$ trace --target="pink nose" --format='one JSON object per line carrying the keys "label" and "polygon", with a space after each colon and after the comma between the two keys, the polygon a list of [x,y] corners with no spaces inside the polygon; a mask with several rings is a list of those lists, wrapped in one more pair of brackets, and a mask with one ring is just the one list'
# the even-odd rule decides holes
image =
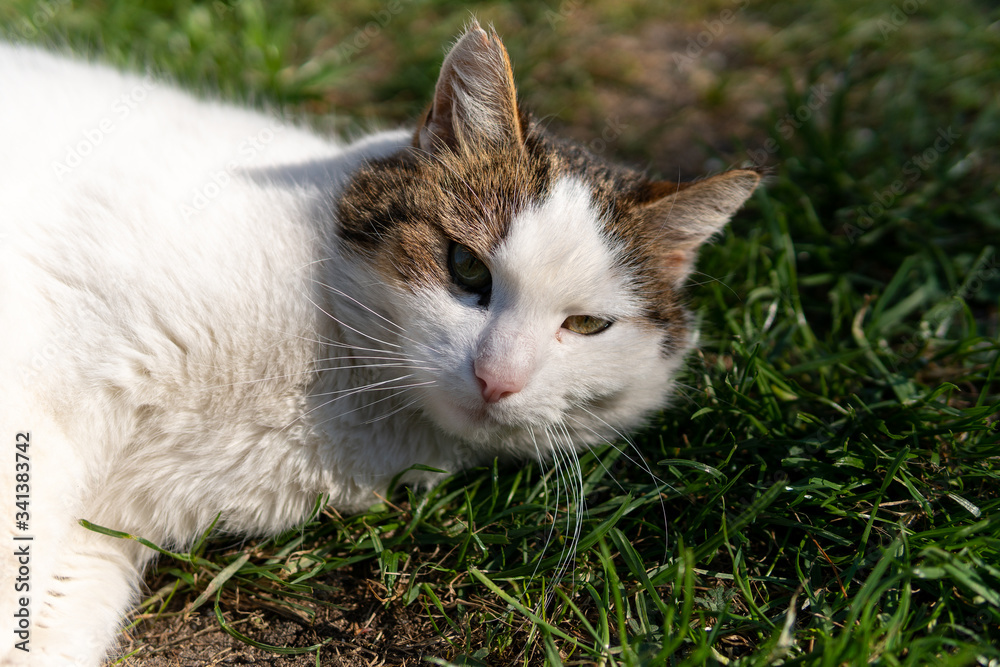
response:
{"label": "pink nose", "polygon": [[488,369],[477,367],[476,374],[483,398],[488,403],[495,403],[506,397],[521,391],[523,387],[524,383],[516,378],[504,378],[498,377],[490,373]]}

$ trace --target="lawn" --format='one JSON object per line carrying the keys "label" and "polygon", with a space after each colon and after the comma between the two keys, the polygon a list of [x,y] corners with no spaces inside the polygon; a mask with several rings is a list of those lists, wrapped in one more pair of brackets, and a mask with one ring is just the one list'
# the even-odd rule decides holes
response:
{"label": "lawn", "polygon": [[748,162],[768,169],[767,181],[716,244],[703,250],[690,294],[701,323],[699,349],[688,360],[679,397],[644,432],[571,460],[524,466],[501,462],[454,477],[427,493],[388,488],[385,502],[353,517],[320,510],[312,522],[273,540],[249,543],[211,535],[190,552],[160,558],[122,664],[420,665],[703,665],[1000,665],[1000,205],[1000,11],[978,2],[715,1],[697,4],[627,0],[457,3],[449,0],[315,1],[8,0],[0,9],[0,35],[90,52],[125,67],[150,67],[189,88],[303,116],[323,130],[351,135],[412,120],[428,100],[444,50],[473,11],[505,37],[524,101],[554,129],[667,178],[690,178]]}

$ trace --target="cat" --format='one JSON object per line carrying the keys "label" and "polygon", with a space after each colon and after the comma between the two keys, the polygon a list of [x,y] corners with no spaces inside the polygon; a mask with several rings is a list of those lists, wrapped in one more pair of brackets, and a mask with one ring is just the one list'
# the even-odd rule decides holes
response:
{"label": "cat", "polygon": [[304,520],[322,493],[340,511],[363,510],[401,470],[407,483],[427,487],[443,477],[416,464],[451,472],[498,457],[535,459],[608,441],[664,406],[694,330],[682,293],[700,246],[720,231],[760,182],[755,170],[733,170],[686,185],[654,180],[552,136],[518,104],[509,57],[497,34],[472,21],[444,58],[431,103],[415,129],[378,132],[346,145],[270,115],[192,96],[160,81],[14,44],[0,47],[2,159],[0,163],[0,424],[3,443],[2,662],[7,665],[98,665],[111,654],[153,551],[137,543],[86,530],[80,519],[141,536],[161,545],[185,548],[219,516],[218,530],[241,535],[272,535]]}

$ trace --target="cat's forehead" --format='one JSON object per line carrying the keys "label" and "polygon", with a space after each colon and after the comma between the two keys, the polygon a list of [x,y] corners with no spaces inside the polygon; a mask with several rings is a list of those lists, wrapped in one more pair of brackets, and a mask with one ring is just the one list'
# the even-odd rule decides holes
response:
{"label": "cat's forehead", "polygon": [[606,231],[600,203],[590,185],[574,175],[564,175],[556,178],[543,198],[529,203],[512,218],[487,259],[497,287],[518,300],[521,305],[584,312],[601,311],[609,315],[613,309],[618,317],[638,315],[642,311],[629,288],[629,279],[621,264],[623,249]]}
{"label": "cat's forehead", "polygon": [[682,325],[684,313],[674,283],[660,269],[661,249],[659,229],[642,214],[637,195],[647,183],[640,173],[603,160],[575,144],[550,137],[534,127],[522,146],[507,145],[479,151],[427,153],[409,149],[361,168],[339,199],[340,236],[346,247],[365,256],[385,281],[407,291],[430,289],[462,294],[449,270],[449,248],[454,242],[465,246],[486,263],[494,278],[493,308],[509,305],[535,312],[600,315],[615,319],[638,316],[668,331]]}

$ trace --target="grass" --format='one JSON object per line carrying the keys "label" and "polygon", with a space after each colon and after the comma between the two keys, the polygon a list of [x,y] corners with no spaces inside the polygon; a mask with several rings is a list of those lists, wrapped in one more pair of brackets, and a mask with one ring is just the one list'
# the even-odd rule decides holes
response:
{"label": "grass", "polygon": [[[191,553],[162,557],[141,620],[211,609],[219,626],[252,645],[265,643],[235,617],[240,598],[307,627],[318,622],[317,641],[267,649],[309,655],[309,664],[339,664],[333,649],[357,644],[399,663],[664,665],[995,665],[1000,659],[1000,405],[998,151],[1000,144],[1000,14],[970,1],[956,0],[944,8],[902,2],[884,9],[857,2],[752,3],[735,23],[767,26],[733,74],[716,81],[703,99],[724,107],[745,68],[768,67],[781,92],[721,159],[733,159],[740,141],[773,168],[767,183],[720,241],[703,253],[693,297],[702,321],[701,349],[690,359],[677,404],[633,439],[635,448],[611,447],[582,454],[578,471],[500,463],[454,477],[422,495],[400,487],[364,515],[342,517],[326,510],[302,528],[272,540],[235,547],[205,539]],[[64,2],[16,0],[0,9],[5,34],[99,50],[118,64],[152,63],[188,85],[315,114],[347,108],[335,128],[358,127],[377,115],[394,122],[414,116],[428,97],[442,50],[467,17],[467,6],[447,1],[406,3],[365,49],[338,51],[385,3],[255,2]],[[475,11],[505,33],[527,96],[553,115],[580,98],[580,108],[596,108],[609,84],[599,72],[558,70],[552,54],[575,50],[574,30],[586,22],[634,36],[659,14],[700,30],[728,4],[655,12],[634,2],[539,4],[480,2]],[[383,628],[360,624],[353,638],[323,625],[326,613],[361,603],[378,609]],[[668,172],[673,166],[638,143],[623,141],[625,157]],[[364,632],[406,626],[405,639],[367,640]],[[560,85],[532,87],[532,75]]]}

